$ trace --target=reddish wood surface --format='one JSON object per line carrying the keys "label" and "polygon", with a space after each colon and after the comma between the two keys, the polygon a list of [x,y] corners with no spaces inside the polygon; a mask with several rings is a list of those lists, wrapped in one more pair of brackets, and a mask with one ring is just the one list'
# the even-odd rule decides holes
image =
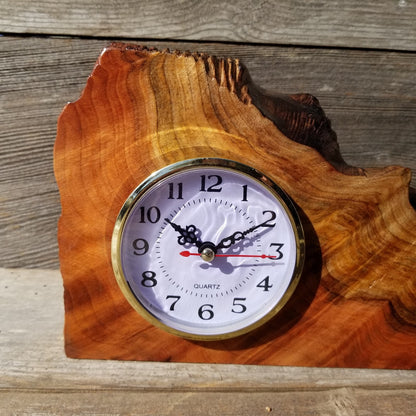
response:
{"label": "reddish wood surface", "polygon": [[[61,196],[62,212],[58,233],[61,267],[65,290],[65,341],[67,356],[78,358],[349,367],[388,368],[416,368],[416,215],[408,200],[409,170],[399,166],[364,171],[345,165],[339,153],[335,135],[316,100],[307,95],[268,97],[252,84],[247,71],[238,61],[197,54],[150,50],[132,45],[114,44],[103,51],[79,100],[66,106],[59,119],[55,153],[55,173]],[[307,244],[307,260],[301,282],[286,308],[272,321],[248,335],[222,342],[191,342],[168,334],[148,324],[131,308],[119,290],[112,271],[110,256],[111,235],[119,209],[132,190],[153,171],[179,160],[211,156],[227,158],[246,163],[266,173],[286,190],[300,208]]]}

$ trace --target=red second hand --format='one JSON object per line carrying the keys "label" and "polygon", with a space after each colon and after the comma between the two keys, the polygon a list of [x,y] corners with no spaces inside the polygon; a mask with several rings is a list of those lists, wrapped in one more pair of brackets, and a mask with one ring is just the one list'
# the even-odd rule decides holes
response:
{"label": "red second hand", "polygon": [[[241,257],[260,258],[264,259],[266,258],[270,258],[272,259],[277,257],[263,254],[259,255],[253,255],[235,254],[215,254],[215,257]],[[200,253],[192,253],[188,251],[183,251],[179,253],[184,257],[195,256],[200,256]]]}

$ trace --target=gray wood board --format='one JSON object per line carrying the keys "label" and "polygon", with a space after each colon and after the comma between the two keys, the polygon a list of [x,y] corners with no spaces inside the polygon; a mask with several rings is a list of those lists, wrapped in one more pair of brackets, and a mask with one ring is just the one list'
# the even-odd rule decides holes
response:
{"label": "gray wood board", "polygon": [[290,0],[264,1],[239,0],[230,2],[215,0],[208,2],[188,0],[115,1],[111,0],[69,1],[47,0],[34,2],[29,0],[0,0],[0,26],[3,33],[21,33],[105,37],[202,40],[293,45],[333,46],[406,50],[416,51],[416,2],[409,0],[382,0],[375,2],[365,2],[358,0],[294,1]]}
{"label": "gray wood board", "polygon": [[119,414],[150,415],[210,414],[233,415],[277,415],[300,416],[304,415],[369,416],[412,415],[416,406],[416,371],[253,366],[104,361],[67,359],[64,354],[62,329],[64,320],[62,279],[58,271],[42,270],[0,269],[0,398],[0,414],[5,415],[28,414],[69,415],[78,414],[110,415]]}
{"label": "gray wood board", "polygon": [[[53,150],[57,119],[65,104],[78,98],[101,50],[108,44],[107,40],[26,37],[0,37],[0,232],[4,240],[0,247],[0,266],[59,268],[56,238],[56,226],[60,211],[58,191],[53,176]],[[149,46],[205,52],[219,56],[240,58],[248,68],[254,82],[263,88],[284,93],[307,92],[317,96],[337,132],[342,154],[349,163],[360,167],[399,165],[411,168],[414,175],[411,186],[416,186],[416,85],[414,78],[416,71],[416,54],[397,52],[227,44],[214,43],[142,42]]]}

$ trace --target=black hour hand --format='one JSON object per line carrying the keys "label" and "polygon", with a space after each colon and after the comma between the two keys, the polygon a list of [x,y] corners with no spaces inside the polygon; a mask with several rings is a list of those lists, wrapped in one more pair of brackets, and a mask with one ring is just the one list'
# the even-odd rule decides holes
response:
{"label": "black hour hand", "polygon": [[174,230],[178,232],[180,234],[178,237],[178,244],[182,245],[189,244],[193,244],[199,247],[202,243],[196,235],[197,229],[195,225],[188,225],[184,228],[174,223],[167,218],[165,218],[165,221],[172,226]]}

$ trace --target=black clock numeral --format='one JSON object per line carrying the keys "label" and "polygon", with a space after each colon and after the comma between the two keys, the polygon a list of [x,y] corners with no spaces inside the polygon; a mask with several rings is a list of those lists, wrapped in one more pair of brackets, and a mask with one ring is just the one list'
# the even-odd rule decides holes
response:
{"label": "black clock numeral", "polygon": [[146,271],[142,273],[142,280],[141,282],[142,286],[149,288],[157,285],[157,281],[155,277],[156,277],[156,273],[152,271]]}
{"label": "black clock numeral", "polygon": [[132,245],[134,249],[133,253],[136,255],[143,255],[147,253],[149,249],[149,245],[147,241],[145,239],[139,238],[132,242]]}
{"label": "black clock numeral", "polygon": [[248,189],[248,185],[242,185],[243,193],[242,202],[246,202],[248,201],[247,197]]}
{"label": "black clock numeral", "polygon": [[246,301],[246,298],[234,298],[233,303],[234,308],[231,311],[234,313],[244,313],[247,309],[247,308],[242,302]]}
{"label": "black clock numeral", "polygon": [[141,206],[140,209],[140,218],[139,222],[142,223],[146,223],[147,221],[151,223],[156,223],[160,220],[161,214],[159,208],[155,206],[152,206],[147,209],[143,206]]}
{"label": "black clock numeral", "polygon": [[174,300],[169,309],[171,310],[169,311],[173,311],[175,310],[175,306],[180,299],[182,297],[175,295],[170,295],[166,296],[166,299],[174,299]]}
{"label": "black clock numeral", "polygon": [[270,214],[270,218],[268,219],[263,223],[262,222],[262,227],[275,227],[276,223],[272,223],[272,221],[276,219],[277,215],[274,211],[269,210],[265,210],[264,212],[263,210],[263,215],[268,214]]}
{"label": "black clock numeral", "polygon": [[275,251],[278,254],[271,260],[277,260],[282,259],[284,255],[282,251],[281,251],[284,245],[284,243],[272,243],[271,242],[270,247],[277,247]]}
{"label": "black clock numeral", "polygon": [[[200,191],[205,192],[221,192],[223,187],[219,186],[222,184],[222,177],[218,175],[211,175],[205,176],[207,175],[201,175],[201,186]],[[207,187],[207,178],[211,183],[211,185]]]}
{"label": "black clock numeral", "polygon": [[[170,183],[168,184],[169,188],[169,194],[168,199],[183,199],[183,183],[179,182],[181,183]],[[176,188],[175,186],[176,184]],[[176,189],[176,193],[175,191]]]}
{"label": "black clock numeral", "polygon": [[274,286],[269,282],[269,276],[266,276],[262,281],[258,283],[256,287],[262,288],[264,292],[265,291],[269,291],[270,288]]}
{"label": "black clock numeral", "polygon": [[209,320],[213,318],[214,317],[213,306],[212,304],[205,304],[201,306],[198,311],[198,316],[203,320]]}

